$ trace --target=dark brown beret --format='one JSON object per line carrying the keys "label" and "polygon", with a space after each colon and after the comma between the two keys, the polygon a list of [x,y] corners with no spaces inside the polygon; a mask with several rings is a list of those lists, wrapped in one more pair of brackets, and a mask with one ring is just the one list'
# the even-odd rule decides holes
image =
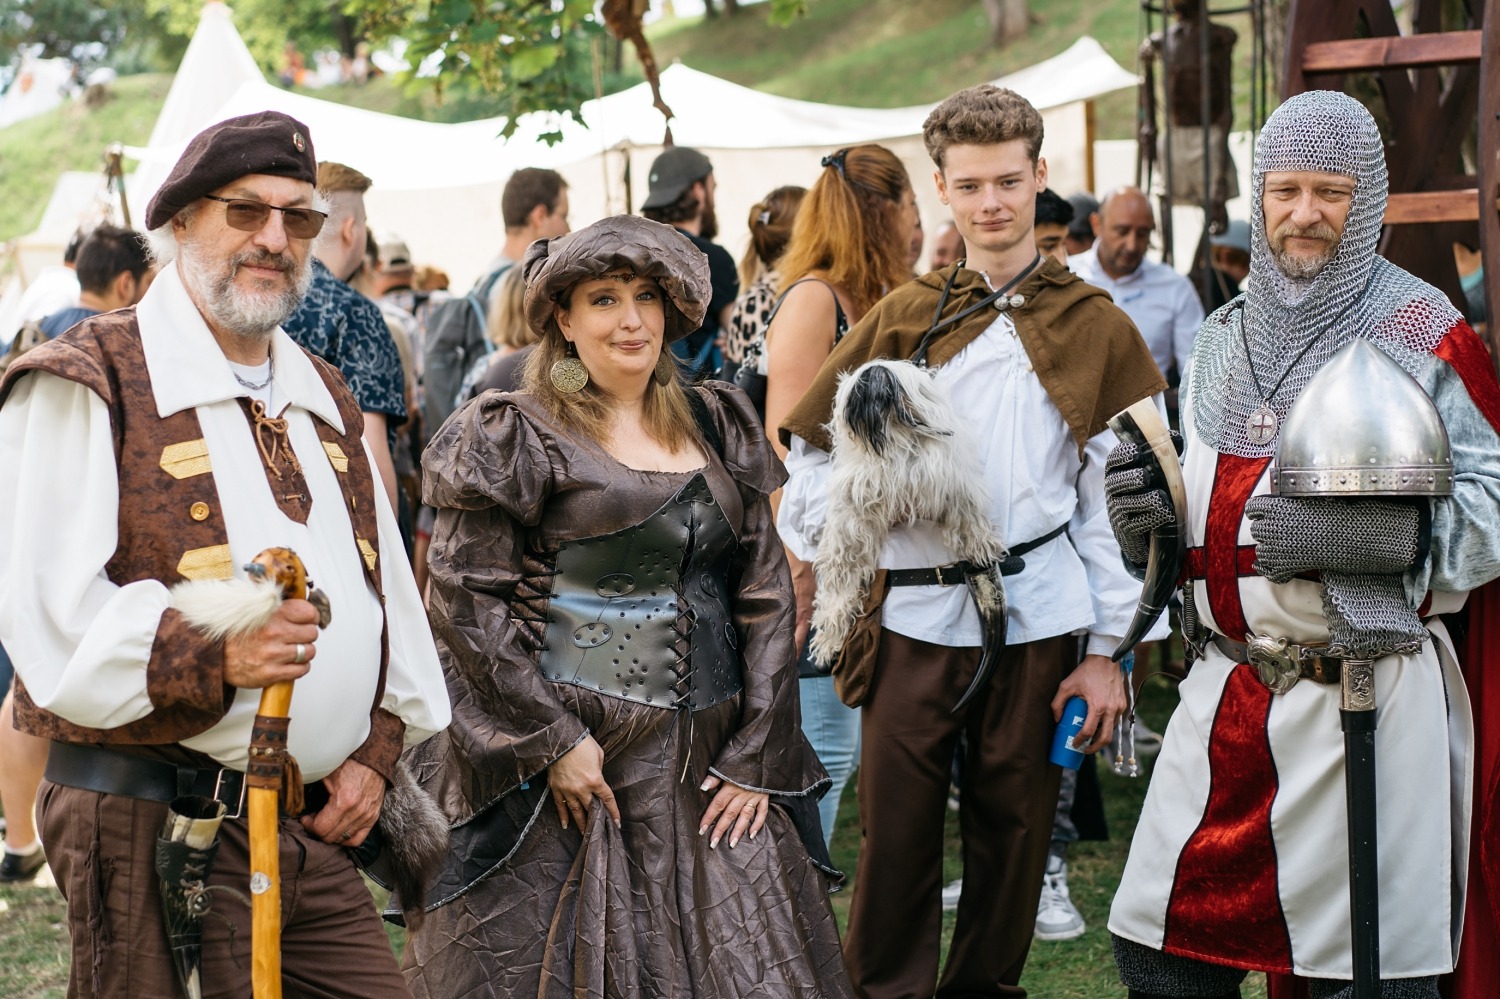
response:
{"label": "dark brown beret", "polygon": [[229,119],[211,126],[191,139],[172,171],[147,205],[146,224],[148,229],[160,228],[191,203],[244,176],[259,174],[287,177],[316,184],[317,164],[308,129],[304,124],[281,112],[267,111]]}
{"label": "dark brown beret", "polygon": [[711,294],[708,257],[674,227],[635,216],[611,216],[567,235],[532,242],[521,264],[526,284],[525,309],[529,326],[541,337],[556,329],[552,303],[573,285],[624,268],[637,275],[656,279],[668,298],[664,339],[671,343],[700,328]]}

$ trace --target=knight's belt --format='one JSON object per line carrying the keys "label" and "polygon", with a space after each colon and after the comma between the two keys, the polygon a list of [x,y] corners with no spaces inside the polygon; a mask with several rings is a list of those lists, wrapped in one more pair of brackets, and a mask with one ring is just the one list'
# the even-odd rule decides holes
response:
{"label": "knight's belt", "polygon": [[[953,586],[965,583],[968,576],[987,571],[991,566],[980,565],[967,561],[960,561],[933,567],[889,570],[886,577],[888,584],[894,586],[938,585],[943,586]],[[1026,568],[1023,556],[1063,534],[1068,527],[1065,523],[1042,536],[1012,547],[1003,559],[994,564],[1002,576],[1017,575]]]}
{"label": "knight's belt", "polygon": [[643,522],[613,534],[563,542],[558,550],[538,668],[546,679],[578,685],[605,695],[663,708],[703,709],[730,699],[744,688],[738,638],[730,609],[728,569],[738,542],[701,473]]}
{"label": "knight's belt", "polygon": [[[56,784],[102,793],[166,803],[183,796],[195,796],[222,802],[227,808],[227,818],[237,818],[243,813],[245,797],[244,773],[230,768],[201,768],[117,752],[103,747],[52,741],[45,772],[46,779]],[[328,801],[328,794],[321,780],[304,787],[305,808],[308,813],[319,810]]]}
{"label": "knight's belt", "polygon": [[1286,640],[1267,636],[1250,636],[1251,641],[1247,643],[1235,641],[1219,634],[1212,634],[1211,641],[1220,652],[1232,661],[1254,666],[1261,681],[1274,692],[1281,693],[1289,689],[1300,679],[1308,679],[1321,684],[1332,685],[1341,683],[1343,659],[1328,654],[1326,646],[1297,645]]}

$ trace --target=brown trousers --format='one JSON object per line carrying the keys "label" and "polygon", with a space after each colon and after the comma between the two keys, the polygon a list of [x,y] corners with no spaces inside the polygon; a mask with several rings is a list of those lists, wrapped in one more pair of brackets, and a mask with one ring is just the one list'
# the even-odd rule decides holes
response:
{"label": "brown trousers", "polygon": [[[72,950],[68,999],[175,999],[182,995],[167,947],[153,858],[155,842],[164,822],[167,804],[79,790],[43,780],[38,796],[39,825],[56,881],[67,901]],[[316,840],[294,819],[281,820],[280,871],[282,882],[282,956],[284,993],[287,997],[411,999],[371,898],[347,850]],[[229,892],[215,892],[211,911],[203,920],[202,980],[204,997],[250,999],[251,920],[248,904]],[[210,884],[229,886],[248,898],[248,845],[246,820],[224,821]]]}
{"label": "brown trousers", "polygon": [[[870,693],[863,706],[858,794],[862,839],[845,947],[846,967],[861,999],[931,999],[970,999],[1026,996],[1018,984],[1031,943],[1059,787],[1060,769],[1047,760],[1054,724],[1049,703],[1077,660],[1077,637],[1068,635],[1006,648],[989,683],[959,715],[951,711],[971,681],[980,659],[980,649],[937,646],[883,630]],[[943,832],[950,768],[961,730],[968,733],[960,812],[964,868],[955,932],[940,983],[937,976],[940,948]]]}

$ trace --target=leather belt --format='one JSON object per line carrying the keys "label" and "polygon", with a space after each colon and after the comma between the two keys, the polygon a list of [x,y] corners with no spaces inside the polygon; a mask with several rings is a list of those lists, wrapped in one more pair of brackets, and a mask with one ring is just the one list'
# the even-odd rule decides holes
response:
{"label": "leather belt", "polygon": [[1068,525],[1064,524],[1042,536],[1011,548],[1004,558],[990,566],[980,565],[964,560],[933,567],[887,570],[886,580],[889,586],[905,586],[928,585],[953,586],[965,583],[968,576],[984,572],[993,567],[1003,576],[1016,575],[1025,569],[1025,563],[1021,557],[1065,533]]}
{"label": "leather belt", "polygon": [[[228,809],[228,818],[238,818],[244,813],[245,791],[244,773],[230,768],[201,768],[122,753],[101,747],[52,741],[44,776],[53,783],[96,792],[167,803],[180,796],[197,796],[219,801]],[[305,812],[320,810],[328,800],[328,791],[321,780],[304,787]]]}
{"label": "leather belt", "polygon": [[1300,679],[1307,679],[1320,684],[1334,685],[1342,682],[1343,658],[1325,654],[1327,646],[1296,645],[1284,639],[1267,636],[1250,636],[1250,643],[1239,642],[1215,633],[1210,640],[1220,652],[1233,661],[1254,666],[1261,681],[1275,693],[1285,693]]}

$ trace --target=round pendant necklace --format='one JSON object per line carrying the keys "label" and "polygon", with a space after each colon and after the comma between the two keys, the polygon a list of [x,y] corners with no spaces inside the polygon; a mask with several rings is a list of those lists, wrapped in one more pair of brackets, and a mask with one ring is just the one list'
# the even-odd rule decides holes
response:
{"label": "round pendant necklace", "polygon": [[1274,440],[1279,430],[1279,418],[1269,404],[1290,373],[1320,339],[1327,329],[1312,337],[1298,353],[1268,392],[1262,389],[1250,352],[1243,317],[1241,317],[1241,336],[1248,369],[1257,392],[1261,398],[1261,404],[1247,416],[1245,423],[1248,438],[1255,446],[1262,446]]}

